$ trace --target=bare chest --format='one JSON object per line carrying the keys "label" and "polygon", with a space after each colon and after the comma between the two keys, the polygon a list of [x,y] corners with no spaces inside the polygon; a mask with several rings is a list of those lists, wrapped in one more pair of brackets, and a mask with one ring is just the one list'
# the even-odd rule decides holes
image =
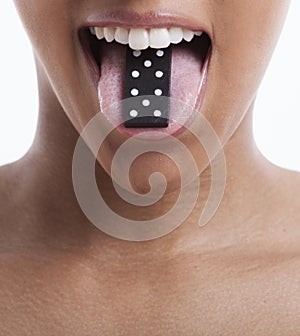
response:
{"label": "bare chest", "polygon": [[106,267],[92,267],[90,264],[64,260],[60,265],[57,261],[17,260],[13,263],[1,263],[0,284],[0,335],[73,335],[107,335],[111,336],[124,335],[240,335],[280,335],[291,336],[300,334],[300,282],[296,270],[286,264],[272,264],[267,266],[257,262],[234,265],[220,262],[208,263],[200,263],[190,260],[184,264],[173,263],[154,268],[142,267],[128,271]]}

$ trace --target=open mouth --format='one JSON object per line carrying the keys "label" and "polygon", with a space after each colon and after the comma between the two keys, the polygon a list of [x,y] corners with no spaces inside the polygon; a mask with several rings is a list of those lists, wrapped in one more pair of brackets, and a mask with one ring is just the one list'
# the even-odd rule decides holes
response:
{"label": "open mouth", "polygon": [[[207,33],[200,31],[193,31],[179,27],[152,28],[96,27],[82,27],[79,31],[79,36],[98,95],[101,111],[105,116],[119,131],[128,135],[134,135],[149,130],[158,132],[158,128],[142,128],[126,129],[124,125],[124,117],[121,109],[112,107],[124,99],[126,68],[126,51],[128,47],[140,54],[145,50],[154,49],[163,54],[165,48],[172,48],[170,83],[170,101],[169,122],[167,127],[159,129],[159,133],[176,134],[191,124],[196,114],[200,112],[204,96],[206,80],[212,48],[211,40]],[[153,69],[158,76],[164,74],[158,69]],[[186,105],[190,108],[182,108]]]}

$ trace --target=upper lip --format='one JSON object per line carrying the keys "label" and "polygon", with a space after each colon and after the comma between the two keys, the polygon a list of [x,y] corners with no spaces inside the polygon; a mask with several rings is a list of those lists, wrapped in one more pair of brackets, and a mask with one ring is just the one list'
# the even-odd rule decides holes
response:
{"label": "upper lip", "polygon": [[158,11],[151,11],[141,14],[131,11],[118,10],[116,11],[108,11],[94,12],[88,15],[84,20],[80,28],[87,27],[113,27],[136,28],[155,28],[176,27],[180,27],[194,31],[202,31],[208,35],[211,39],[211,35],[208,26],[204,22],[200,23],[186,16]]}

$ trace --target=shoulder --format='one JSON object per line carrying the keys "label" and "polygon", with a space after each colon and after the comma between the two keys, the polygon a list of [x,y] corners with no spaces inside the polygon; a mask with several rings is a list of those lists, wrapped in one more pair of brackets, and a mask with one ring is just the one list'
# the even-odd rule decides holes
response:
{"label": "shoulder", "polygon": [[[277,185],[278,194],[277,201],[275,205],[278,207],[279,212],[281,215],[280,221],[284,224],[285,229],[290,231],[291,234],[295,236],[295,238],[299,239],[299,248],[300,246],[300,172],[292,171],[284,169],[280,169],[280,172]],[[274,211],[276,210],[274,207]]]}
{"label": "shoulder", "polygon": [[13,176],[8,172],[10,172],[11,167],[12,166],[9,165],[0,167],[0,230],[6,218],[6,211],[8,206],[10,202],[10,198],[11,190],[12,190],[11,186],[13,183]]}
{"label": "shoulder", "polygon": [[265,213],[270,215],[270,218],[276,219],[277,225],[281,224],[287,229],[293,230],[296,233],[300,233],[300,172],[293,171],[275,166],[274,165],[270,171],[269,169],[269,175],[273,175],[270,180],[269,187],[265,189],[265,193],[262,195],[261,208]]}
{"label": "shoulder", "polygon": [[[271,258],[267,264],[269,283],[278,284],[278,290],[286,299],[290,300],[290,307],[294,306],[298,314],[300,310],[299,290],[300,291],[300,193],[300,173],[295,171],[279,168],[277,168],[279,172],[276,185],[269,195],[266,195],[266,209],[271,219],[264,223],[264,238],[262,241],[265,247],[261,246],[263,253],[260,254],[262,258],[270,253]],[[273,200],[269,203],[268,197]]]}
{"label": "shoulder", "polygon": [[17,164],[13,163],[5,166],[0,167],[0,249],[10,244],[10,237],[14,236],[13,232],[16,228],[15,225],[18,221],[18,216],[20,220],[23,217],[21,212],[22,205],[19,199],[21,185],[20,180],[19,174],[17,172]]}

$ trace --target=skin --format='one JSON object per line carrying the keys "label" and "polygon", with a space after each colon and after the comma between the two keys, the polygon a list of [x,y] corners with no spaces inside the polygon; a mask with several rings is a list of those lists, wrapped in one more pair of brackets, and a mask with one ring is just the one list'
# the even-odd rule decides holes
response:
{"label": "skin", "polygon": [[[114,10],[127,10],[142,13],[155,10],[163,12],[174,7],[174,1],[66,1],[15,0],[15,4],[33,45],[38,73],[40,104],[40,118],[35,142],[26,156],[21,160],[0,169],[0,300],[0,334],[9,335],[174,335],[300,335],[299,269],[300,265],[299,196],[300,174],[275,167],[259,153],[252,136],[252,113],[256,94],[280,33],[290,1],[265,0],[247,1],[176,1],[177,12],[205,26],[211,35],[214,46],[205,101],[202,112],[216,131],[224,147],[227,165],[227,181],[225,194],[219,209],[209,224],[200,229],[196,224],[211,186],[204,153],[198,153],[196,144],[190,136],[181,137],[195,154],[199,168],[203,170],[201,181],[202,192],[195,208],[183,225],[169,235],[153,241],[135,243],[119,240],[106,235],[91,224],[81,211],[73,191],[71,171],[72,157],[79,132],[98,111],[98,102],[77,37],[78,24],[87,9]],[[106,191],[107,200],[124,215],[137,219],[153,217],[153,209],[142,213],[120,201],[112,191],[111,179],[107,172],[114,149],[122,140],[117,136],[111,135],[104,150],[104,159],[98,158],[97,177]],[[153,169],[165,172],[168,182],[178,183],[176,170],[168,169],[168,160],[154,155],[141,157],[130,174],[133,187],[138,191],[147,191],[147,178]],[[176,190],[169,190],[163,201],[156,206],[154,213],[158,215],[167,209],[176,196]]]}

